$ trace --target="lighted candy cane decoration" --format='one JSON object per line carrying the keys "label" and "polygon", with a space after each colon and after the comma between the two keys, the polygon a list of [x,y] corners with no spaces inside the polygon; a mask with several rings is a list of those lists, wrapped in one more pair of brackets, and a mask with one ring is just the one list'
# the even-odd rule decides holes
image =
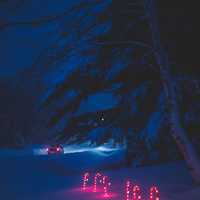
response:
{"label": "lighted candy cane decoration", "polygon": [[139,186],[137,185],[136,184],[133,188],[133,200],[141,200],[141,191]]}
{"label": "lighted candy cane decoration", "polygon": [[111,181],[110,183],[108,176],[103,176],[103,185],[104,193],[104,197],[109,197],[108,193],[108,189],[111,185]]}
{"label": "lighted candy cane decoration", "polygon": [[150,200],[153,200],[153,196],[155,196],[155,200],[160,200],[160,199],[159,195],[160,197],[159,192],[157,188],[157,187],[154,186],[150,188]]}
{"label": "lighted candy cane decoration", "polygon": [[127,181],[126,184],[126,200],[130,200],[130,189],[131,185],[130,181]]}
{"label": "lighted candy cane decoration", "polygon": [[[136,185],[134,186],[132,192],[133,190],[133,200],[141,200],[141,191],[139,186]],[[131,183],[132,182],[128,181],[126,183],[126,200],[130,200],[131,190]]]}
{"label": "lighted candy cane decoration", "polygon": [[[99,178],[101,178],[102,178],[102,175],[100,173],[96,173],[95,177],[94,178],[94,187],[93,192],[96,192],[97,190],[97,183]],[[99,181],[101,184],[102,180],[100,179]]]}
{"label": "lighted candy cane decoration", "polygon": [[83,183],[82,190],[85,191],[86,189],[87,184],[89,180],[89,174],[90,173],[86,172],[83,177]]}

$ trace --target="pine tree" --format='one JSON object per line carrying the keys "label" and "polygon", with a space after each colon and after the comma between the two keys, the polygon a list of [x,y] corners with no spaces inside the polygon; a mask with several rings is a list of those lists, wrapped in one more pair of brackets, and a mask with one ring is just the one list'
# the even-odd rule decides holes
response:
{"label": "pine tree", "polygon": [[[184,130],[181,125],[181,118],[186,115],[189,111],[179,112],[181,109],[178,103],[183,102],[183,91],[186,91],[183,87],[184,80],[170,74],[170,66],[168,57],[160,42],[160,33],[155,13],[155,6],[153,0],[141,1],[134,1],[128,0],[120,4],[120,11],[118,5],[120,1],[111,2],[103,1],[96,1],[93,4],[89,1],[80,5],[73,15],[81,14],[71,22],[70,27],[73,29],[63,31],[62,37],[58,39],[57,44],[42,56],[42,64],[46,67],[50,67],[53,73],[59,69],[64,72],[59,74],[61,78],[55,83],[47,88],[47,96],[42,105],[43,108],[53,110],[49,117],[48,128],[51,132],[50,139],[63,141],[80,142],[89,140],[96,144],[100,144],[112,138],[116,142],[122,142],[125,140],[127,144],[127,162],[137,152],[143,152],[137,148],[147,148],[147,152],[150,152],[155,143],[161,137],[160,130],[163,126],[167,126],[171,128],[169,132],[173,137],[178,145],[192,172],[194,180],[199,182],[199,162],[192,145],[189,141]],[[91,109],[86,106],[106,96],[113,102],[105,108]],[[140,145],[136,142],[136,138],[145,144]],[[193,80],[187,77],[187,81],[191,83]],[[63,24],[68,20],[64,19]]]}
{"label": "pine tree", "polygon": [[[127,133],[129,128],[135,127],[137,136],[142,132],[148,120],[149,114],[154,110],[160,91],[159,77],[157,72],[153,70],[148,61],[148,48],[150,47],[143,42],[133,41],[131,39],[123,40],[129,31],[134,31],[136,28],[129,25],[133,22],[129,20],[127,24],[123,23],[130,17],[138,24],[143,18],[134,13],[127,16],[127,7],[123,7],[124,18],[121,22],[122,28],[128,30],[123,35],[119,30],[119,17],[121,17],[116,9],[117,5],[113,4],[109,11],[113,12],[112,28],[102,37],[100,33],[91,41],[92,36],[90,34],[90,42],[86,42],[85,47],[81,46],[81,53],[79,59],[84,61],[81,66],[78,66],[63,82],[58,85],[55,90],[46,100],[44,105],[48,105],[52,102],[54,102],[69,92],[75,91],[75,96],[64,104],[61,108],[59,107],[55,114],[50,120],[49,125],[51,129],[64,117],[69,119],[65,129],[58,134],[56,131],[57,139],[64,140],[74,139],[72,141],[83,141],[88,139],[93,141],[98,144],[103,143],[110,138],[114,138],[115,142],[127,140]],[[93,96],[101,94],[105,95],[110,92],[117,100],[117,104],[113,108],[89,113],[85,115],[77,115],[81,103]],[[86,58],[88,56],[95,56],[94,62]],[[149,99],[149,106],[146,106],[145,98]],[[81,36],[88,38],[88,32]],[[96,28],[102,25],[97,24]],[[135,131],[131,134],[135,135]],[[142,27],[143,32],[145,32]]]}

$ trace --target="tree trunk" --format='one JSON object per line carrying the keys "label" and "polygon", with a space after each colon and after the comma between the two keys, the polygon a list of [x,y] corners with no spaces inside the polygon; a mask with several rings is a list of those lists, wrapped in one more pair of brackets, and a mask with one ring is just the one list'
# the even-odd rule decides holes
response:
{"label": "tree trunk", "polygon": [[200,183],[200,161],[198,156],[184,129],[181,125],[181,123],[177,101],[177,99],[173,83],[173,80],[170,74],[170,67],[169,60],[167,54],[161,44],[160,34],[159,27],[156,15],[156,9],[155,0],[148,0],[147,11],[148,18],[151,32],[152,36],[153,46],[155,52],[155,56],[160,69],[161,80],[163,84],[165,94],[169,113],[169,118],[171,133],[176,143],[186,162],[189,170],[191,173],[193,178],[196,183]]}

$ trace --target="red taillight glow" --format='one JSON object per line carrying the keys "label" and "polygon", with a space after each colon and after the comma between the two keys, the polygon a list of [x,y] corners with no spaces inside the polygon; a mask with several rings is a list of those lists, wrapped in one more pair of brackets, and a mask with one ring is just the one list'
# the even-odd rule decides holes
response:
{"label": "red taillight glow", "polygon": [[58,147],[57,146],[56,151],[60,151],[60,148]]}

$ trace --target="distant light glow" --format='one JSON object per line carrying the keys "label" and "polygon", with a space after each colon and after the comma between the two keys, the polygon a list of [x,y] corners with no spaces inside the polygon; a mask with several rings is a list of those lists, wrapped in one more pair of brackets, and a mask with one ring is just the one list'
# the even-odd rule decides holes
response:
{"label": "distant light glow", "polygon": [[102,117],[101,120],[102,121],[106,120]]}
{"label": "distant light glow", "polygon": [[64,148],[64,153],[67,154],[74,153],[89,152],[94,152],[98,154],[100,153],[104,153],[117,151],[121,148],[114,148],[108,147],[101,145],[103,146],[93,147],[80,147],[76,146],[68,147]]}
{"label": "distant light glow", "polygon": [[[80,145],[69,145],[63,146],[64,155],[65,154],[79,153],[86,152],[92,152],[98,154],[102,156],[107,156],[107,153],[113,153],[122,149],[124,148],[121,146],[113,147],[113,145],[109,143],[107,143],[101,146],[95,147],[90,146],[90,145],[89,141],[88,143]],[[47,155],[49,150],[49,148],[44,146],[42,147],[40,147],[33,149],[33,154],[36,155]]]}
{"label": "distant light glow", "polygon": [[116,148],[109,148],[104,146],[100,146],[93,149],[96,151],[99,151],[108,152],[116,150]]}

